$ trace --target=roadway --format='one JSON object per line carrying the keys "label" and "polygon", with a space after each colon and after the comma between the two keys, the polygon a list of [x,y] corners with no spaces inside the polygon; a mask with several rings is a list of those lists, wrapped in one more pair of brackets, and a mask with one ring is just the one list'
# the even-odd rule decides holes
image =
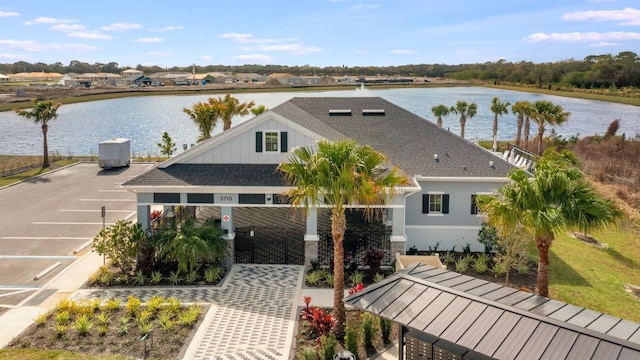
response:
{"label": "roadway", "polygon": [[[0,306],[12,307],[22,305],[46,287],[51,280],[91,249],[91,241],[103,226],[101,207],[105,205],[104,225],[109,226],[121,219],[136,219],[136,199],[135,194],[117,188],[118,185],[150,168],[150,164],[134,164],[130,167],[105,171],[100,169],[96,163],[78,163],[27,181],[0,189]],[[36,280],[37,275],[43,276]]]}

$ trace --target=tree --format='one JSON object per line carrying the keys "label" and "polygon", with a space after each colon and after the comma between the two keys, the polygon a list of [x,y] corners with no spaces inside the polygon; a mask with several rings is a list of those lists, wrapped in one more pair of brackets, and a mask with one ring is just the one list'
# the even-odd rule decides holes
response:
{"label": "tree", "polygon": [[542,148],[543,138],[546,126],[547,125],[554,126],[563,124],[571,114],[570,112],[565,112],[560,105],[556,105],[547,100],[538,100],[533,105],[532,119],[538,126],[538,145],[537,154],[542,156]]}
{"label": "tree", "polygon": [[451,108],[450,111],[460,115],[461,137],[464,138],[465,128],[467,117],[470,119],[474,117],[477,113],[477,105],[474,103],[468,104],[464,101],[457,101],[456,106]]}
{"label": "tree", "polygon": [[513,114],[517,114],[517,129],[515,141],[516,146],[521,147],[521,137],[525,118],[526,116],[525,139],[525,146],[528,142],[529,134],[529,117],[532,111],[532,104],[528,101],[519,101],[512,105],[511,109]]}
{"label": "tree", "polygon": [[255,104],[253,101],[240,103],[238,99],[227,93],[224,98],[220,97],[216,98],[209,98],[209,103],[218,111],[223,122],[223,131],[228,130],[231,126],[231,121],[233,116],[243,116],[248,115],[250,110]]}
{"label": "tree", "polygon": [[198,127],[200,135],[197,139],[198,142],[211,138],[211,133],[221,115],[221,109],[212,105],[211,102],[212,98],[210,98],[208,103],[199,102],[194,104],[191,109],[187,108],[183,108],[183,112],[187,114]]}
{"label": "tree", "polygon": [[129,273],[132,269],[139,251],[139,246],[142,241],[146,240],[146,234],[140,223],[133,223],[128,221],[120,220],[115,224],[103,229],[94,237],[93,242],[94,248],[98,254],[105,256],[116,266],[120,268],[121,272],[125,274]]}
{"label": "tree", "polygon": [[49,121],[57,118],[58,116],[57,110],[61,105],[61,103],[54,103],[50,100],[42,102],[36,99],[33,99],[34,106],[31,110],[17,109],[14,111],[20,116],[32,120],[37,124],[40,124],[43,136],[43,160],[42,167],[46,168],[50,166],[48,154],[48,145],[47,141],[48,123]]}
{"label": "tree", "polygon": [[557,232],[573,228],[599,228],[615,222],[622,214],[610,200],[604,200],[592,189],[581,171],[557,153],[550,152],[538,161],[532,179],[525,170],[517,169],[509,175],[510,182],[497,190],[495,195],[478,195],[477,200],[480,211],[486,214],[488,223],[497,228],[502,236],[509,236],[518,226],[532,234],[538,251],[537,292],[539,296],[548,296],[549,274],[549,249]]}
{"label": "tree", "polygon": [[256,116],[257,116],[269,110],[265,105],[259,105],[259,106],[251,108],[251,112]]}
{"label": "tree", "polygon": [[453,111],[451,108],[446,106],[442,104],[435,106],[431,109],[433,114],[437,117],[437,125],[438,127],[442,127],[442,118],[443,116],[447,116],[451,111]]}
{"label": "tree", "polygon": [[316,151],[311,147],[298,147],[293,152],[293,157],[279,165],[279,170],[284,173],[285,181],[293,188],[287,192],[295,207],[304,206],[305,209],[327,203],[331,209],[331,229],[334,246],[334,315],[336,322],[334,333],[340,338],[344,336],[345,316],[345,308],[342,300],[344,295],[344,252],[343,243],[345,231],[347,227],[345,213],[348,204],[359,204],[364,206],[365,215],[372,216],[375,209],[371,206],[384,204],[395,192],[397,186],[408,184],[409,180],[399,173],[397,166],[386,172],[386,156],[367,146],[359,146],[352,140],[338,142],[318,141]]}
{"label": "tree", "polygon": [[197,227],[193,219],[187,219],[179,228],[166,231],[163,235],[169,248],[169,255],[178,260],[178,270],[182,272],[193,272],[197,264],[200,259],[219,260],[223,259],[228,253],[228,246],[226,241],[223,236],[223,232],[218,228],[209,220],[204,223],[201,227]]}
{"label": "tree", "polygon": [[163,133],[161,142],[156,145],[159,146],[161,150],[161,154],[167,156],[167,157],[171,157],[176,150],[177,150],[176,145],[173,141],[168,132],[164,131]]}
{"label": "tree", "polygon": [[498,121],[498,117],[508,113],[508,107],[511,105],[510,102],[501,102],[498,96],[493,96],[492,103],[490,109],[494,113],[493,130],[493,144],[492,148],[495,153],[498,147],[497,144]]}

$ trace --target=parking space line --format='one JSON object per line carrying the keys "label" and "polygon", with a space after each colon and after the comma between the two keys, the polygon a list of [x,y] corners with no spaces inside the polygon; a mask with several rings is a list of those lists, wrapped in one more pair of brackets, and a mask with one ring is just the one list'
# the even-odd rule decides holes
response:
{"label": "parking space line", "polygon": [[4,237],[0,237],[0,239],[11,240],[89,240],[93,238],[85,237],[22,237],[2,236]]}
{"label": "parking space line", "polygon": [[[32,222],[33,225],[103,225],[103,223],[101,222]],[[113,225],[116,223],[105,223],[105,225]]]}
{"label": "parking space line", "polygon": [[100,202],[134,202],[137,200],[135,199],[91,199],[85,198],[83,199],[79,199],[79,201],[83,201]]}
{"label": "parking space line", "polygon": [[57,256],[37,255],[0,255],[0,260],[11,259],[19,259],[40,260],[76,260],[78,256]]}
{"label": "parking space line", "polygon": [[112,189],[102,189],[97,191],[102,192],[110,192],[123,193],[127,193],[130,191],[126,190]]}
{"label": "parking space line", "polygon": [[34,291],[34,289],[38,289],[36,288],[25,288],[27,289],[22,289],[15,291],[10,292],[5,294],[0,294],[0,298],[15,295],[20,294],[22,293]]}
{"label": "parking space line", "polygon": [[[60,209],[57,211],[64,212],[101,212],[101,210],[99,209],[90,209],[86,210],[80,209]],[[107,214],[108,213],[129,213],[133,210],[114,210],[106,209]]]}
{"label": "parking space line", "polygon": [[41,286],[39,285],[19,285],[14,284],[10,285],[0,285],[0,290],[32,290],[41,288]]}

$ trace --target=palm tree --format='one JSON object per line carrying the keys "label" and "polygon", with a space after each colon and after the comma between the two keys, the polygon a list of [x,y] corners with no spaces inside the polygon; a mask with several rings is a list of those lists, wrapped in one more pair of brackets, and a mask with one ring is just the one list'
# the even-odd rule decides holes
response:
{"label": "palm tree", "polygon": [[224,239],[222,231],[216,227],[210,220],[206,222],[200,227],[196,227],[193,219],[187,219],[178,229],[168,230],[163,235],[168,245],[170,255],[178,260],[178,270],[182,272],[193,272],[199,260],[203,259],[216,260],[221,260],[227,255],[228,249],[226,240]]}
{"label": "palm tree", "polygon": [[527,120],[525,131],[525,144],[529,143],[528,142],[529,132],[529,115],[531,112],[532,104],[528,101],[519,101],[512,105],[511,109],[513,114],[517,114],[517,129],[515,141],[516,146],[521,147],[521,142],[522,130],[524,123],[525,116]]}
{"label": "palm tree", "polygon": [[326,203],[331,207],[331,229],[334,246],[334,315],[336,322],[333,332],[341,339],[344,335],[345,322],[344,291],[344,254],[343,241],[347,225],[345,211],[348,204],[359,204],[365,206],[365,213],[370,216],[374,213],[372,205],[384,204],[395,192],[396,186],[408,184],[408,179],[400,173],[397,167],[385,172],[386,156],[367,146],[359,146],[352,140],[338,142],[318,141],[316,151],[311,147],[298,147],[293,152],[293,157],[279,165],[279,170],[283,172],[287,183],[294,188],[287,192],[294,206],[314,207]]}
{"label": "palm tree", "polygon": [[551,126],[563,124],[571,114],[570,112],[564,112],[562,107],[560,105],[556,105],[547,100],[538,100],[533,105],[534,110],[532,118],[538,126],[538,145],[537,154],[542,156],[542,147],[544,134],[546,125],[551,125]]}
{"label": "palm tree", "polygon": [[261,105],[251,108],[251,112],[256,116],[257,116],[269,110],[265,105]]}
{"label": "palm tree", "polygon": [[53,101],[38,101],[37,99],[33,99],[34,106],[31,110],[17,109],[15,111],[19,116],[33,120],[36,124],[40,124],[43,137],[43,160],[42,167],[46,168],[50,166],[48,154],[48,144],[47,140],[48,124],[49,121],[57,118],[58,116],[57,110],[61,105],[61,103],[53,103]]}
{"label": "palm tree", "polygon": [[206,103],[200,102],[194,104],[191,109],[187,108],[183,108],[183,112],[187,114],[198,127],[200,135],[196,141],[199,142],[211,138],[211,133],[221,115],[220,109],[211,105],[210,101]]}
{"label": "palm tree", "polygon": [[452,111],[451,108],[446,106],[442,104],[435,106],[431,109],[433,114],[437,117],[437,125],[438,127],[442,127],[442,117],[447,115]]}
{"label": "palm tree", "polygon": [[450,111],[460,115],[461,137],[464,138],[465,128],[467,117],[470,119],[474,117],[477,113],[477,105],[474,103],[468,104],[464,101],[457,101],[456,106],[451,108]]}
{"label": "palm tree", "polygon": [[498,121],[498,116],[508,113],[508,108],[511,104],[508,102],[501,102],[498,96],[494,96],[492,100],[491,110],[494,114],[493,129],[493,146],[492,148],[494,152],[497,151],[497,143]]}
{"label": "palm tree", "polygon": [[224,124],[223,131],[228,130],[231,126],[231,121],[233,116],[241,116],[248,115],[251,108],[256,105],[253,101],[240,103],[237,98],[233,97],[229,94],[226,94],[224,98],[220,97],[216,98],[209,98],[209,103],[214,107],[220,111],[220,116]]}
{"label": "palm tree", "polygon": [[556,232],[574,228],[580,229],[601,227],[615,222],[622,214],[610,200],[603,200],[589,185],[581,171],[564,160],[556,153],[546,154],[536,165],[533,179],[524,170],[518,169],[509,175],[511,182],[499,189],[495,195],[477,196],[478,208],[487,215],[487,221],[499,230],[503,236],[507,236],[520,227],[533,235],[538,252],[537,293],[541,296],[548,296],[549,276],[549,250]]}

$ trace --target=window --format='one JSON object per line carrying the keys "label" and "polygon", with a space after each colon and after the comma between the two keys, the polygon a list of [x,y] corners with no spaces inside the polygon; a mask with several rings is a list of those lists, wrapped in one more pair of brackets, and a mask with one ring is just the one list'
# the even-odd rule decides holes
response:
{"label": "window", "polygon": [[429,194],[423,194],[423,204],[422,213],[429,214],[449,214],[449,194],[437,193],[431,193]]}
{"label": "window", "polygon": [[276,132],[265,132],[265,151],[268,152],[277,152],[278,150],[278,133]]}
{"label": "window", "polygon": [[288,133],[283,131],[284,132],[279,132],[271,131],[267,132],[257,131],[255,134],[255,148],[256,152],[275,152],[279,151],[283,152],[288,152]]}

